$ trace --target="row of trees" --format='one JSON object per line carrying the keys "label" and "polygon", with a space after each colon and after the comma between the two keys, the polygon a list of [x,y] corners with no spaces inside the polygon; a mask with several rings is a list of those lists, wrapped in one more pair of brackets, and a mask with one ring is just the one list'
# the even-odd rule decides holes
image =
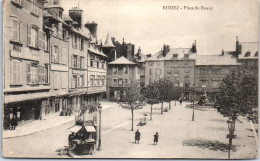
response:
{"label": "row of trees", "polygon": [[120,99],[118,102],[121,107],[125,109],[127,109],[131,111],[132,119],[132,126],[131,130],[133,130],[134,115],[134,111],[140,109],[142,109],[144,105],[149,104],[151,105],[151,111],[150,118],[152,121],[153,105],[156,104],[161,103],[161,114],[163,114],[163,102],[168,102],[169,104],[169,109],[171,109],[171,100],[177,99],[181,96],[181,92],[178,88],[174,88],[173,83],[170,81],[165,77],[164,77],[146,87],[142,89],[141,89],[139,84],[134,82],[130,84],[130,86],[125,88],[125,92],[121,95]]}

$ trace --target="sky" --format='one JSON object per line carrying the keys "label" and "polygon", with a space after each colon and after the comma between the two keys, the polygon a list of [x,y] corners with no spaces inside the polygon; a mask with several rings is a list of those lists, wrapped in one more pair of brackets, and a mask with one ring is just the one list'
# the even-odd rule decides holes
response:
{"label": "sky", "polygon": [[[135,44],[135,54],[140,45],[143,54],[154,54],[162,49],[163,44],[168,44],[172,48],[190,48],[196,39],[197,50],[199,55],[219,55],[223,49],[227,51],[235,49],[236,35],[240,42],[253,42],[258,41],[258,0],[171,0],[61,0],[61,4],[64,9],[64,13],[68,15],[68,10],[79,5],[83,12],[83,24],[89,21],[95,21],[98,25],[97,37],[104,42],[108,33],[121,43],[124,37],[125,42]],[[179,10],[171,10],[163,9],[163,6],[179,6]],[[202,7],[213,7],[213,10],[201,10],[201,5]],[[192,8],[198,6],[200,10],[188,10],[187,7]],[[184,10],[185,5],[186,9]]]}

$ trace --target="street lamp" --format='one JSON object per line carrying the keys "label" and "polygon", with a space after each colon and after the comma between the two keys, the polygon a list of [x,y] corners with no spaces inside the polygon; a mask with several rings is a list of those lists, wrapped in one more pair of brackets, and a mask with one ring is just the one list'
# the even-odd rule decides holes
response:
{"label": "street lamp", "polygon": [[102,108],[101,104],[98,104],[99,114],[99,139],[98,150],[101,150],[101,114]]}
{"label": "street lamp", "polygon": [[229,160],[230,158],[230,152],[232,144],[232,139],[236,136],[232,133],[234,133],[235,127],[235,122],[230,118],[227,122],[229,131],[229,135],[228,133],[227,138],[229,138],[229,144],[228,155]]}

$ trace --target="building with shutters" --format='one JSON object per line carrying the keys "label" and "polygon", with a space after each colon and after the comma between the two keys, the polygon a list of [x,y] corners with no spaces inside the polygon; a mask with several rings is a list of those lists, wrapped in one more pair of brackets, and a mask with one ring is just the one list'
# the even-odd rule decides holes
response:
{"label": "building with shutters", "polygon": [[20,122],[30,120],[41,119],[43,113],[41,108],[43,103],[42,98],[47,98],[51,89],[49,77],[50,67],[50,62],[49,58],[50,54],[47,50],[46,34],[43,28],[43,6],[46,1],[38,0],[33,0],[29,1],[25,0],[9,0],[4,2],[3,15],[3,60],[4,64],[3,69],[3,93],[4,97],[3,101],[4,107],[4,121],[7,121],[16,116]]}
{"label": "building with shutters", "polygon": [[6,121],[16,115],[20,123],[29,120],[45,119],[50,116],[63,114],[67,111],[75,111],[88,104],[98,104],[106,90],[106,78],[107,56],[101,51],[101,44],[97,44],[97,24],[93,22],[83,25],[82,20],[82,10],[77,7],[72,8],[67,16],[64,13],[59,0],[50,0],[45,2],[34,0],[29,1],[25,0],[12,0],[5,3],[3,20],[5,24],[3,31],[4,51],[3,87],[4,95],[4,117]]}

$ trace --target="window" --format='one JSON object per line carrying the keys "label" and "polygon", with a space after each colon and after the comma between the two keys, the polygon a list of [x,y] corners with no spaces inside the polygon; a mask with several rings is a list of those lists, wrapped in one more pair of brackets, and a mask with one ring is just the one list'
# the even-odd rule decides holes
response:
{"label": "window", "polygon": [[78,56],[77,55],[73,55],[73,67],[76,68],[77,68],[77,62]]}
{"label": "window", "polygon": [[77,48],[77,39],[78,39],[76,35],[73,35],[72,46],[73,48]]}
{"label": "window", "polygon": [[27,76],[27,80],[28,84],[35,84],[39,81],[38,80],[37,74],[38,75],[37,69],[37,65],[29,64],[28,63]]}
{"label": "window", "polygon": [[20,20],[16,19],[18,18],[13,18],[12,21],[12,40],[15,41],[20,42],[20,37],[21,33],[20,30],[21,24]]}
{"label": "window", "polygon": [[123,73],[124,75],[128,75],[129,73],[129,67],[128,66],[124,66],[123,69]]}
{"label": "window", "polygon": [[102,69],[104,69],[104,64],[105,64],[104,60],[102,60],[101,65],[102,65]]}
{"label": "window", "polygon": [[78,87],[84,87],[84,76],[79,76],[78,79]]}
{"label": "window", "polygon": [[106,80],[105,76],[102,76],[102,85],[105,85],[105,78]]}
{"label": "window", "polygon": [[72,81],[72,88],[76,88],[77,86],[77,77],[78,76],[74,75]]}
{"label": "window", "polygon": [[149,62],[149,66],[153,66],[154,64],[154,62]]}
{"label": "window", "polygon": [[53,46],[52,53],[52,62],[57,63],[59,63],[59,48],[57,46]]}
{"label": "window", "polygon": [[201,86],[202,88],[206,88],[207,86],[207,80],[201,80]]}
{"label": "window", "polygon": [[32,13],[38,16],[38,5],[37,0],[33,0],[32,3]]}
{"label": "window", "polygon": [[33,47],[37,48],[38,46],[38,29],[36,27],[32,27],[31,30],[31,42],[30,46]]}
{"label": "window", "polygon": [[179,75],[179,70],[174,70],[174,76],[178,77]]}
{"label": "window", "polygon": [[94,63],[94,58],[95,57],[91,56],[90,61],[90,66],[93,67]]}
{"label": "window", "polygon": [[48,84],[48,65],[45,65],[44,68],[43,81],[44,84]]}
{"label": "window", "polygon": [[97,85],[100,86],[100,78],[101,80],[100,76],[97,76]]}
{"label": "window", "polygon": [[83,50],[84,50],[84,39],[82,38],[80,38],[80,49]]}
{"label": "window", "polygon": [[59,5],[59,0],[53,0],[53,5]]}
{"label": "window", "polygon": [[175,81],[174,84],[175,87],[179,87],[179,81]]}
{"label": "window", "polygon": [[91,75],[90,80],[90,85],[93,86],[94,86],[95,75]]}
{"label": "window", "polygon": [[112,86],[117,86],[118,82],[119,81],[115,78],[113,78],[113,82]]}
{"label": "window", "polygon": [[218,88],[219,86],[219,81],[213,80],[212,83],[212,87],[214,88]]}
{"label": "window", "polygon": [[62,37],[64,41],[68,40],[68,34],[67,30],[63,29],[62,33]]}
{"label": "window", "polygon": [[120,78],[118,80],[118,85],[121,86],[123,85],[123,80],[124,79]]}
{"label": "window", "polygon": [[45,32],[43,32],[42,38],[43,36],[42,45],[42,49],[48,51],[48,44],[47,37]]}
{"label": "window", "polygon": [[112,70],[112,72],[115,76],[118,72],[118,71],[117,67],[113,67]]}
{"label": "window", "polygon": [[80,69],[84,69],[84,57],[80,57]]}
{"label": "window", "polygon": [[97,68],[101,67],[100,66],[100,61],[99,57],[96,57]]}
{"label": "window", "polygon": [[124,79],[124,85],[127,86],[128,84],[128,79]]}
{"label": "window", "polygon": [[160,75],[161,73],[161,69],[160,68],[156,68],[155,71],[156,75]]}
{"label": "window", "polygon": [[58,37],[59,35],[59,30],[58,26],[54,25],[53,26],[53,36]]}
{"label": "window", "polygon": [[249,57],[251,53],[252,52],[248,51],[245,53],[245,57]]}
{"label": "window", "polygon": [[184,54],[184,59],[188,59],[189,58],[189,54]]}
{"label": "window", "polygon": [[21,70],[20,66],[21,62],[18,60],[12,60],[11,76],[11,84],[20,84],[21,82],[21,74],[20,70]]}
{"label": "window", "polygon": [[178,54],[173,54],[173,59],[176,60],[178,56]]}
{"label": "window", "polygon": [[187,89],[190,85],[190,82],[185,82],[184,85]]}
{"label": "window", "polygon": [[258,51],[257,51],[254,56],[254,57],[258,57]]}
{"label": "window", "polygon": [[149,74],[150,72],[150,75],[153,75],[153,69],[151,67]]}
{"label": "window", "polygon": [[167,70],[167,75],[172,75],[172,70],[170,69]]}
{"label": "window", "polygon": [[186,78],[190,77],[190,71],[185,71],[184,76]]}

